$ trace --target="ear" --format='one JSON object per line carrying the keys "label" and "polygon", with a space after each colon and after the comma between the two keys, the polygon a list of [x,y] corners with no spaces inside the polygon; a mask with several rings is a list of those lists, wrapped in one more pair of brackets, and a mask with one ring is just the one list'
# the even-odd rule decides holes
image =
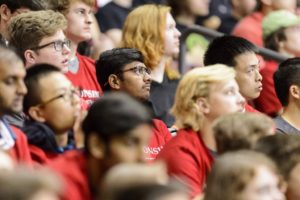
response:
{"label": "ear", "polygon": [[108,79],[108,83],[112,89],[116,90],[120,90],[121,86],[121,81],[117,75],[113,74],[112,74],[110,75],[109,75]]}
{"label": "ear", "polygon": [[98,159],[100,159],[104,158],[105,152],[105,146],[102,140],[98,137],[96,133],[91,133],[90,138],[89,136],[87,143],[88,141],[88,146],[90,154],[94,157]]}
{"label": "ear", "polygon": [[31,65],[36,64],[36,60],[37,56],[35,52],[32,50],[29,49],[25,50],[24,54],[26,65]]}
{"label": "ear", "polygon": [[11,16],[11,11],[7,6],[6,4],[2,4],[0,7],[0,15],[1,19],[7,22],[10,20]]}
{"label": "ear", "polygon": [[38,122],[44,123],[47,120],[44,118],[44,114],[42,110],[38,107],[30,107],[28,111],[29,116],[34,120]]}
{"label": "ear", "polygon": [[197,99],[196,102],[197,105],[199,109],[199,111],[205,114],[208,114],[210,111],[210,107],[208,102],[206,98],[201,97]]}
{"label": "ear", "polygon": [[289,91],[292,97],[296,99],[300,99],[300,91],[298,86],[294,85],[290,86],[290,87]]}

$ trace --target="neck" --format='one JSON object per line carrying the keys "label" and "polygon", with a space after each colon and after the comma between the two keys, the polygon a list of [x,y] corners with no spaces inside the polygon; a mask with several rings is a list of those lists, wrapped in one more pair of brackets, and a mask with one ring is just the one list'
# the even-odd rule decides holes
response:
{"label": "neck", "polygon": [[300,130],[300,109],[298,105],[293,103],[291,103],[286,107],[285,107],[281,116],[285,120],[294,127]]}
{"label": "neck", "polygon": [[184,13],[186,14],[183,14],[179,16],[176,17],[176,19],[177,23],[182,24],[188,26],[194,25],[196,21],[196,16],[190,14]]}
{"label": "neck", "polygon": [[201,135],[202,139],[207,147],[208,148],[213,151],[215,151],[217,150],[216,146],[216,142],[214,136],[212,128],[212,120],[209,119],[205,117],[203,123],[203,125],[201,131]]}
{"label": "neck", "polygon": [[152,70],[151,75],[152,80],[153,80],[159,83],[162,83],[165,71],[165,68],[167,60],[165,57],[163,57],[157,66]]}
{"label": "neck", "polygon": [[99,191],[99,187],[100,189],[102,186],[103,179],[106,171],[103,167],[103,165],[100,165],[100,161],[90,155],[87,158],[87,168],[88,176],[90,187],[92,191],[92,192]]}
{"label": "neck", "polygon": [[132,6],[132,0],[113,0],[113,2],[122,7],[129,8],[133,7]]}
{"label": "neck", "polygon": [[55,139],[58,146],[59,147],[66,147],[68,143],[68,132],[64,132],[64,133],[55,134]]}
{"label": "neck", "polygon": [[238,20],[243,18],[244,16],[240,13],[233,9],[232,11],[232,15],[235,19],[239,19]]}
{"label": "neck", "polygon": [[76,56],[76,55],[78,44],[77,42],[71,41],[70,51],[71,50],[70,56],[70,60],[75,58]]}
{"label": "neck", "polygon": [[291,53],[286,50],[282,48],[281,47],[278,51],[278,52],[287,57],[290,58],[296,57],[296,55]]}

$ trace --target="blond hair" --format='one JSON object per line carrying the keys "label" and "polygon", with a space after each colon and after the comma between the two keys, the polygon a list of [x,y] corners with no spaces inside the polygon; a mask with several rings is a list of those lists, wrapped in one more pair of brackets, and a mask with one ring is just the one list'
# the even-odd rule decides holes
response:
{"label": "blond hair", "polygon": [[71,5],[77,2],[81,2],[88,5],[88,6],[93,7],[95,5],[95,1],[93,0],[51,0],[51,9],[55,11],[57,11],[63,14],[64,15],[66,15],[69,11]]}
{"label": "blond hair", "polygon": [[195,131],[199,131],[202,125],[203,115],[199,110],[196,100],[201,97],[208,97],[209,95],[210,84],[215,83],[227,81],[235,78],[235,73],[234,69],[222,64],[218,64],[200,68],[196,68],[186,73],[180,82],[177,88],[174,104],[171,110],[171,114],[172,113],[176,119],[176,125],[180,128],[190,128]]}
{"label": "blond hair", "polygon": [[55,12],[51,10],[45,11],[31,11],[26,13],[22,13],[12,18],[12,19],[8,28],[9,34],[10,36],[9,40],[10,44],[16,48],[17,52],[24,62],[25,62],[24,52],[29,49],[37,47],[40,43],[43,38],[53,36],[57,31],[65,29],[67,25],[67,22],[65,18],[61,13]]}
{"label": "blond hair", "polygon": [[123,27],[122,42],[121,46],[126,47],[139,49],[142,53],[145,59],[145,63],[149,68],[154,69],[159,63],[164,52],[165,31],[167,14],[170,13],[170,7],[161,5],[154,5],[150,4],[148,5],[144,5],[137,8],[130,12],[125,21]]}

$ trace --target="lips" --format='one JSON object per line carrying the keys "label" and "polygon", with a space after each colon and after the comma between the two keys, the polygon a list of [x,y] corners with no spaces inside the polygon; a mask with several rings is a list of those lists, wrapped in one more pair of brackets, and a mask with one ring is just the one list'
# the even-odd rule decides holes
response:
{"label": "lips", "polygon": [[142,87],[148,90],[150,90],[151,86],[151,84],[147,84]]}

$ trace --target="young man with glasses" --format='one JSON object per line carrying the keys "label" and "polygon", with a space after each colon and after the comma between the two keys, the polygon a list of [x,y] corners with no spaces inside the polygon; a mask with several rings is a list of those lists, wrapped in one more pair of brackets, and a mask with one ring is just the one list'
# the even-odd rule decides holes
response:
{"label": "young man with glasses", "polygon": [[[150,91],[151,82],[152,82],[151,76],[151,72],[150,68],[146,67],[144,63],[144,59],[140,51],[132,48],[116,48],[111,50],[106,51],[101,54],[97,63],[96,64],[96,72],[98,81],[102,88],[104,92],[115,91],[120,91],[125,92],[137,99],[152,109],[151,101],[149,101]],[[153,129],[153,133],[151,137],[150,142],[147,147],[144,148],[146,159],[150,161],[155,159],[158,154],[165,144],[171,139],[171,135],[163,121],[157,119],[153,119],[154,128]]]}
{"label": "young man with glasses", "polygon": [[69,62],[70,50],[70,42],[65,36],[63,32],[67,25],[67,22],[65,18],[62,14],[49,10],[45,11],[33,11],[25,13],[20,14],[13,18],[12,19],[9,28],[9,41],[11,46],[15,47],[19,55],[23,60],[27,68],[34,64],[41,63],[46,63],[51,64],[59,68],[64,72],[67,72]]}
{"label": "young man with glasses", "polygon": [[78,90],[74,88],[72,84],[59,69],[51,65],[45,64],[38,64],[28,69],[25,79],[25,83],[28,89],[28,93],[24,98],[24,112],[28,115],[29,119],[25,121],[23,129],[24,133],[26,134],[30,145],[30,149],[33,160],[43,164],[47,163],[49,159],[56,157],[67,150],[75,148],[74,140],[70,140],[70,132],[74,126],[76,120],[79,116],[79,112],[80,108],[79,103],[79,97]]}

